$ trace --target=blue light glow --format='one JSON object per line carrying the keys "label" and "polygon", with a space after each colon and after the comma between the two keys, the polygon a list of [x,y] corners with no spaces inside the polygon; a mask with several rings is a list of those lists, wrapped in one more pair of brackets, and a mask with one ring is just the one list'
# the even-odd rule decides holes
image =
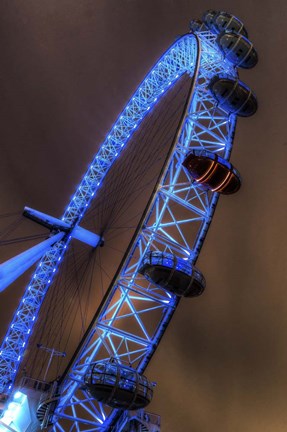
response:
{"label": "blue light glow", "polygon": [[17,391],[13,396],[13,401],[9,402],[7,407],[4,411],[1,420],[2,426],[0,426],[1,431],[4,425],[5,430],[11,430],[15,431],[22,432],[23,425],[25,430],[30,422],[30,416],[27,401],[27,396],[23,393],[21,391]]}
{"label": "blue light glow", "polygon": [[23,393],[19,391],[17,391],[14,395],[14,400],[18,400],[22,397]]}
{"label": "blue light glow", "polygon": [[[168,253],[178,255],[182,258],[177,264],[177,269],[189,272],[199,253],[219,196],[215,194],[210,198],[191,183],[181,164],[182,157],[189,149],[190,142],[199,147],[212,147],[212,151],[217,151],[229,157],[236,122],[225,113],[217,111],[216,104],[207,88],[210,77],[227,67],[219,52],[213,35],[208,32],[201,39],[201,51],[203,70],[199,72],[201,83],[189,105],[190,115],[186,117],[184,126],[177,145],[158,187],[154,202],[145,215],[142,227],[137,234],[135,241],[119,274],[118,280],[110,291],[91,332],[92,336],[83,342],[82,349],[70,371],[71,375],[81,379],[84,366],[97,359],[98,352],[106,352],[107,358],[113,356],[121,361],[129,361],[140,373],[144,370],[168,323],[178,302],[175,296],[151,285],[147,290],[142,285],[142,276],[137,273],[143,257],[148,250],[157,250],[161,247]],[[179,39],[173,46],[172,59],[164,56],[148,76],[150,87],[146,87],[142,84],[120,116],[126,115],[133,110],[133,102],[143,113],[133,113],[136,118],[130,124],[130,132],[125,134],[127,140],[140,121],[159,98],[182,74],[183,69],[192,76],[197,62],[197,46],[191,42],[194,36]],[[69,378],[67,377],[57,415],[68,413],[72,409],[77,420],[77,426],[81,429],[81,409],[77,410],[73,402],[75,387]],[[160,321],[154,331],[147,328],[142,316],[160,308]],[[209,136],[209,142],[195,130],[195,121],[200,125],[212,124],[212,132]],[[185,217],[173,213],[173,203],[181,204],[190,215]],[[80,397],[78,391],[76,397],[81,399],[80,407],[86,410],[90,407],[86,392]],[[197,230],[194,236],[186,235],[182,227],[196,224]],[[106,414],[105,427],[110,427],[115,412]],[[121,324],[126,319],[133,319],[134,325],[121,329]],[[155,94],[147,101],[144,97],[151,87]],[[222,124],[226,124],[224,147],[222,145]],[[101,430],[101,422],[96,419],[94,423],[95,430]],[[174,261],[166,257],[166,262],[171,269]],[[185,199],[179,194],[186,188]],[[100,404],[97,409],[103,412],[105,408]],[[115,143],[117,138],[113,137],[111,142]],[[170,66],[174,60],[177,64]],[[231,73],[236,74],[234,68]],[[60,419],[56,426],[61,424]]]}
{"label": "blue light glow", "polygon": [[[179,250],[183,259],[192,251],[191,257],[193,261],[197,258],[217,201],[216,193],[210,200],[192,185],[188,191],[192,194],[194,200],[180,198],[180,186],[178,180],[182,175],[188,183],[180,162],[190,143],[202,147],[208,146],[199,135],[193,135],[195,117],[190,116],[186,120],[186,124],[178,143],[179,154],[175,151],[172,156],[161,186],[165,186],[165,179],[168,179],[168,187],[162,187],[145,221],[145,229],[140,232],[133,250],[138,252],[139,259],[135,262],[134,254],[130,253],[113,292],[117,294],[117,302],[110,296],[105,304],[96,325],[96,339],[84,347],[76,360],[71,373],[80,380],[85,365],[96,358],[98,352],[109,347],[108,357],[112,354],[118,358],[133,362],[140,372],[144,370],[173,313],[177,303],[176,299],[164,291],[144,290],[138,281],[138,268],[146,250],[157,247],[157,242],[162,242],[169,252]],[[116,121],[67,207],[61,220],[76,225],[83,216],[98,188],[124,146],[150,110],[172,84],[186,72],[192,76],[195,72],[198,48],[194,35],[188,34],[177,40],[154,67],[144,80]],[[54,245],[43,258],[34,275],[24,296],[29,298],[30,310],[22,302],[7,333],[7,344],[3,343],[1,349],[4,360],[0,362],[0,387],[3,386],[8,377],[14,380],[24,348],[16,342],[24,340],[27,344],[29,335],[54,274],[69,242],[69,238]],[[206,86],[202,84],[195,91],[195,98],[190,106],[191,114],[202,111],[213,126],[213,135],[209,138],[212,147],[229,157],[236,120],[225,113],[219,112],[218,119],[214,116],[216,108]],[[208,32],[205,40],[203,35],[201,43],[202,69],[201,81],[207,83],[210,77],[227,67],[215,43],[214,37]],[[72,400],[76,385],[67,378],[59,405],[58,414],[72,411],[79,425],[82,407],[90,409],[86,394],[79,412]],[[156,309],[161,309],[161,320],[152,334],[145,325],[141,316]],[[169,225],[165,223],[165,218],[168,213],[172,214],[172,203],[179,203],[181,199],[186,210],[190,211],[190,218],[174,217]],[[182,225],[195,222],[200,225],[194,241],[185,236]],[[138,334],[132,328],[127,332],[118,327],[119,318],[124,321],[133,317]],[[216,131],[217,123],[221,126],[226,120],[226,140],[223,144],[221,129],[217,139]],[[95,415],[95,429],[103,424],[103,420]],[[102,417],[108,425],[114,413],[112,413]],[[17,323],[17,334],[13,330],[13,322]],[[131,295],[136,292],[137,300],[133,301]],[[213,106],[209,113],[206,109],[207,105]],[[200,124],[200,113],[195,120]],[[206,105],[199,109],[202,100]],[[228,74],[236,74],[233,68]],[[123,352],[116,351],[119,345]],[[126,308],[129,312],[122,312]],[[139,303],[142,307],[137,309]]]}

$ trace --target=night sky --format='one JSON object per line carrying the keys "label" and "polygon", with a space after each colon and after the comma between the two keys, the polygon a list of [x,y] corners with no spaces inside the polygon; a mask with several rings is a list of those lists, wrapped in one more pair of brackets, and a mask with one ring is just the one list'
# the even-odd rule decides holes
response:
{"label": "night sky", "polygon": [[[242,19],[259,54],[259,62],[254,70],[240,71],[241,78],[257,93],[259,107],[257,114],[250,119],[239,119],[231,160],[244,179],[239,194],[221,197],[198,263],[207,280],[207,289],[201,298],[182,301],[147,371],[147,375],[158,383],[150,410],[161,415],[164,432],[281,432],[286,431],[287,357],[286,331],[287,321],[286,280],[286,169],[287,137],[285,130],[286,117],[287,71],[286,37],[287,7],[284,1],[258,0],[199,2],[183,0],[40,0],[2,0],[0,7],[1,24],[0,29],[1,67],[0,84],[1,106],[0,214],[20,211],[26,205],[56,216],[60,216],[99,145],[137,86],[151,67],[177,36],[188,31],[189,20],[200,17],[206,9],[222,9],[233,13]],[[5,333],[24,288],[18,285],[1,294],[1,336]],[[0,262],[10,257],[11,251],[1,246]],[[20,245],[18,251],[27,246]],[[25,230],[27,236],[30,224]]]}

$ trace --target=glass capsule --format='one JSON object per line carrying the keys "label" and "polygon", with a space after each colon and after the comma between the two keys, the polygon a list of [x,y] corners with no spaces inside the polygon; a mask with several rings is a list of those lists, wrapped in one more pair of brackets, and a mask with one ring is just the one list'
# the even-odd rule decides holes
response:
{"label": "glass capsule", "polygon": [[97,400],[111,407],[126,410],[132,410],[144,408],[150,403],[153,395],[153,383],[149,382],[145,376],[140,374],[134,369],[132,367],[121,364],[114,360],[108,361],[100,361],[91,364],[84,378],[86,388],[89,394]]}
{"label": "glass capsule", "polygon": [[213,192],[218,192],[224,194],[232,194],[238,191],[241,185],[241,178],[239,172],[234,168],[232,164],[216,154],[217,153],[210,152],[206,150],[197,149],[189,153],[183,162],[183,166],[186,167],[192,178],[198,183]]}
{"label": "glass capsule", "polygon": [[187,260],[178,257],[173,254],[157,251],[149,251],[144,256],[141,267],[139,271],[148,280],[152,283],[163,288],[168,291],[178,296],[191,297],[198,296],[203,293],[206,285],[205,279],[201,272]]}
{"label": "glass capsule", "polygon": [[257,110],[257,100],[255,95],[249,87],[241,81],[227,76],[222,76],[216,75],[210,82],[209,87],[214,97],[217,101],[219,106],[231,114],[235,114],[239,116],[246,117],[253,115]]}

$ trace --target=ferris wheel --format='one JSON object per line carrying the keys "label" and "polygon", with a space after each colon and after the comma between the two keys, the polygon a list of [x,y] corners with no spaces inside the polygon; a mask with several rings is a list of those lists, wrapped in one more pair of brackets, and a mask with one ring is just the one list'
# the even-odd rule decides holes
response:
{"label": "ferris wheel", "polygon": [[247,85],[239,80],[237,67],[250,68],[257,64],[257,54],[241,21],[226,12],[208,10],[201,20],[191,21],[190,32],[178,38],[151,69],[117,119],[84,176],[61,219],[25,207],[24,215],[48,228],[51,233],[49,239],[0,266],[0,290],[4,289],[36,261],[40,260],[11,323],[0,349],[0,391],[9,402],[3,409],[0,425],[12,425],[17,431],[17,421],[12,411],[24,404],[22,396],[13,392],[13,385],[44,299],[71,242],[74,238],[94,248],[104,246],[105,233],[88,230],[81,225],[107,175],[120,160],[121,152],[126,149],[147,118],[160,102],[182,80],[188,81],[188,89],[185,95],[184,105],[168,150],[143,213],[115,274],[90,324],[64,374],[57,380],[42,388],[35,412],[42,429],[49,428],[54,431],[160,431],[159,419],[143,411],[153,397],[154,385],[144,373],[182,297],[195,297],[202,294],[205,288],[205,277],[195,265],[214,213],[219,196],[237,193],[241,184],[240,174],[229,161],[232,148],[237,116],[247,117],[255,113],[257,108],[256,97]]}

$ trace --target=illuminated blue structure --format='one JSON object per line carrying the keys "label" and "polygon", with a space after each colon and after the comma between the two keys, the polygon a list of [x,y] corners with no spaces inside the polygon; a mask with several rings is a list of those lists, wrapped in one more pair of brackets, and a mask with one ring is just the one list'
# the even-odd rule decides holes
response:
{"label": "illuminated blue structure", "polygon": [[[119,117],[84,176],[75,194],[68,205],[62,219],[73,227],[78,225],[105,176],[133,133],[144,117],[155,104],[160,97],[182,74],[186,72],[196,57],[197,48],[193,35],[189,35],[179,40],[161,59],[145,79]],[[30,283],[16,312],[0,349],[0,392],[4,391],[7,382],[14,381],[22,357],[41,305],[70,240],[68,235],[61,241],[56,243],[46,254],[38,265]]]}
{"label": "illuminated blue structure", "polygon": [[25,431],[30,426],[31,418],[29,410],[28,399],[27,395],[19,391],[14,393],[13,397],[10,401],[3,415],[0,420],[0,431],[6,431],[8,430],[13,431]]}
{"label": "illuminated blue structure", "polygon": [[[198,257],[217,203],[219,194],[206,189],[203,184],[193,178],[183,164],[190,151],[200,149],[215,153],[225,160],[229,160],[235,131],[236,116],[220,107],[209,87],[211,80],[220,74],[224,74],[237,83],[237,71],[218,46],[216,34],[201,23],[194,31],[179,38],[160,59],[143,81],[115,123],[83,178],[61,220],[73,229],[78,226],[105,176],[145,116],[159,100],[162,95],[184,74],[188,74],[192,79],[189,95],[175,138],[158,181],[129,248],[115,277],[86,335],[77,351],[70,368],[61,385],[61,394],[58,398],[56,410],[49,415],[47,421],[54,423],[53,431],[121,431],[127,418],[121,411],[96,401],[85,388],[84,379],[91,365],[97,361],[108,361],[113,358],[120,363],[129,363],[140,375],[144,372],[179,302],[179,297],[147,279],[140,272],[144,257],[154,251],[177,257],[179,263],[187,263],[187,268],[192,269]],[[0,388],[8,393],[11,388],[42,303],[71,238],[69,232],[45,254],[38,266],[18,308],[0,350]]]}

